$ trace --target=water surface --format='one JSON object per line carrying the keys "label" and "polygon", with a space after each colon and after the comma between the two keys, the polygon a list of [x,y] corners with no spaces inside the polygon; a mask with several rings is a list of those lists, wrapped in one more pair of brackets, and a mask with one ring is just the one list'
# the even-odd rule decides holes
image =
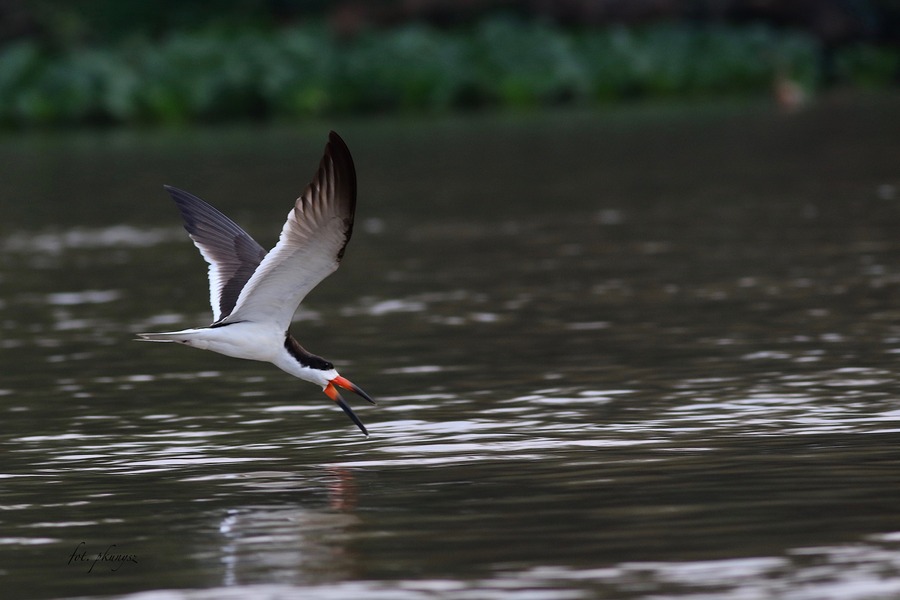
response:
{"label": "water surface", "polygon": [[[6,598],[125,597],[143,600],[227,598],[874,598],[900,595],[900,409],[897,367],[900,351],[900,107],[895,98],[833,98],[790,116],[759,106],[644,108],[601,114],[532,115],[189,130],[10,135],[1,140],[0,384],[0,585]],[[182,229],[161,184],[181,186],[214,203],[269,247],[317,162],[330,126],[341,131],[356,158],[361,188],[356,228],[342,268],[311,295],[296,316],[294,334],[380,401],[377,408],[356,404],[372,435],[367,440],[321,392],[270,367],[184,348],[132,342],[133,333],[206,324],[210,317],[203,263]]]}

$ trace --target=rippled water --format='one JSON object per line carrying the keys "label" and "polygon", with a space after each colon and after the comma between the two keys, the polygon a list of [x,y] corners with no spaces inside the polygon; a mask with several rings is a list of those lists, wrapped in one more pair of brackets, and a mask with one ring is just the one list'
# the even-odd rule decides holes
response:
{"label": "rippled water", "polygon": [[361,189],[357,227],[342,268],[311,295],[294,322],[295,335],[379,400],[377,408],[355,403],[372,436],[366,440],[319,390],[269,367],[184,348],[132,343],[133,333],[208,323],[204,268],[160,185],[178,185],[214,202],[268,246],[317,161],[328,127],[16,135],[1,140],[0,317],[2,471],[0,475],[0,584],[4,597],[43,598],[121,595],[142,600],[245,598],[883,598],[900,596],[900,237],[900,105],[895,98],[833,98],[795,115],[775,115],[765,107],[639,109],[611,113],[329,124],[344,134],[357,160]]}

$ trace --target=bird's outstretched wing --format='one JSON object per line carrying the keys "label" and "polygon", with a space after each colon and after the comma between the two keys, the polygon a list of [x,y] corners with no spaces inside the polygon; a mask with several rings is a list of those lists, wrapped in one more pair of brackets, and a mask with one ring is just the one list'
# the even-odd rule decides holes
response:
{"label": "bird's outstretched wing", "polygon": [[252,237],[225,215],[198,197],[175,187],[165,186],[180,211],[185,228],[209,266],[210,301],[213,312],[213,323],[217,322],[231,314],[242,290],[267,253]]}
{"label": "bird's outstretched wing", "polygon": [[241,291],[234,308],[224,322],[251,321],[276,323],[286,331],[299,304],[308,293],[326,277],[337,269],[352,232],[356,201],[357,184],[354,164],[346,144],[335,132],[331,132],[317,172],[289,214],[276,245],[265,257]]}

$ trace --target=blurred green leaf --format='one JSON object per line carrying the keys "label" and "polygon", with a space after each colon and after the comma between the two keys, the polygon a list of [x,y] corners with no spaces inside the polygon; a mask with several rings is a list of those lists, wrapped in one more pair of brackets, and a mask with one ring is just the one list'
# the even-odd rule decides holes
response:
{"label": "blurred green leaf", "polygon": [[[415,23],[389,30],[365,31],[349,39],[339,39],[322,23],[271,31],[245,27],[211,27],[203,31],[174,33],[154,43],[147,38],[125,38],[112,47],[72,47],[51,54],[28,42],[10,45],[0,51],[0,123],[18,125],[70,124],[100,122],[182,123],[277,116],[293,118],[355,112],[442,111],[484,105],[518,108],[619,101],[637,97],[660,98],[769,93],[775,78],[785,76],[808,90],[817,85],[821,48],[810,35],[758,26],[659,24],[647,27],[572,31],[547,24],[495,16],[466,29],[446,31]],[[861,45],[841,50],[837,62],[842,79],[863,86],[888,86],[900,68],[897,50]]]}

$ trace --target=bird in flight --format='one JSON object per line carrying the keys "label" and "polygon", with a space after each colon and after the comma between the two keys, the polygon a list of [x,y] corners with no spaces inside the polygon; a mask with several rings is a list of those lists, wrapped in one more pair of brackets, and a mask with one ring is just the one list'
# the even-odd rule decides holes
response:
{"label": "bird in flight", "polygon": [[201,199],[177,188],[165,186],[180,211],[186,230],[207,263],[213,319],[212,325],[172,332],[138,333],[140,341],[173,342],[238,358],[269,362],[295,377],[322,386],[324,393],[340,407],[367,437],[367,429],[338,391],[336,386],[353,391],[372,404],[374,400],[362,389],[338,374],[332,363],[305,350],[290,333],[289,328],[296,309],[307,294],[338,267],[352,233],[356,203],[357,184],[354,163],[345,142],[335,132],[331,132],[317,171],[289,214],[276,245],[269,253],[232,220]]}

